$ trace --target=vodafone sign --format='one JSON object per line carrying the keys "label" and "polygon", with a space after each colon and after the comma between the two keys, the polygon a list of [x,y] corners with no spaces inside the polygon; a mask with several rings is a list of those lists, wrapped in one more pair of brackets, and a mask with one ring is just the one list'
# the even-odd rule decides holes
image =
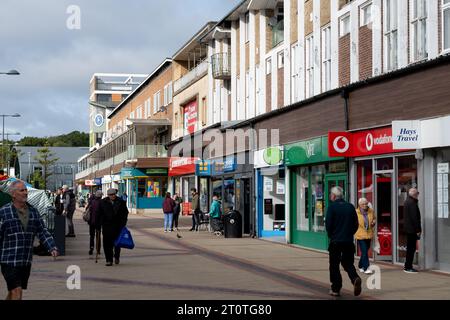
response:
{"label": "vodafone sign", "polygon": [[329,157],[357,157],[373,155],[387,154],[396,152],[393,148],[392,128],[390,127],[364,131],[354,133],[344,132],[335,132],[329,133]]}

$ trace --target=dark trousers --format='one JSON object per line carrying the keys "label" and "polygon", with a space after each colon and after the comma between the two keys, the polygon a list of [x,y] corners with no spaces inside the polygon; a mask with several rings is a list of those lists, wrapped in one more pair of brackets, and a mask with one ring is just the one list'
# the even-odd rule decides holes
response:
{"label": "dark trousers", "polygon": [[353,243],[331,243],[329,247],[329,266],[331,286],[333,292],[339,292],[342,287],[342,277],[340,271],[340,265],[342,264],[343,268],[347,273],[353,285],[355,281],[359,277],[354,266],[355,247]]}
{"label": "dark trousers", "polygon": [[413,267],[413,263],[417,247],[417,234],[407,234],[407,249],[406,256],[405,269],[412,269]]}
{"label": "dark trousers", "polygon": [[106,260],[106,262],[113,262],[113,258],[116,259],[120,259],[120,257],[121,249],[118,247],[114,247],[114,243],[117,239],[119,235],[119,233],[113,232],[108,232],[103,231],[103,247]]}
{"label": "dark trousers", "polygon": [[359,269],[364,269],[365,272],[369,267],[370,266],[369,257],[368,253],[371,246],[371,239],[366,239],[364,240],[358,240],[358,244],[361,252],[361,257],[359,263]]}
{"label": "dark trousers", "polygon": [[171,229],[178,228],[179,217],[179,213],[175,214],[174,212],[173,217],[173,219]]}
{"label": "dark trousers", "polygon": [[200,214],[199,210],[196,210],[192,216],[192,229],[198,230],[199,224],[199,214]]}
{"label": "dark trousers", "polygon": [[96,230],[94,225],[89,225],[90,244],[90,249],[94,249],[95,247],[95,242]]}
{"label": "dark trousers", "polygon": [[67,221],[68,225],[68,234],[73,235],[75,234],[74,230],[74,226],[73,221],[74,211],[70,210],[69,211],[66,216]]}

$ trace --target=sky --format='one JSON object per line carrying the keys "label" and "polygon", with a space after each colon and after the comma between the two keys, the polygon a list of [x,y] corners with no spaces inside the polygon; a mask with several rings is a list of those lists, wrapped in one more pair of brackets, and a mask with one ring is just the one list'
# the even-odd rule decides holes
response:
{"label": "sky", "polygon": [[10,136],[14,141],[26,136],[44,137],[65,134],[76,130],[89,132],[88,118],[89,82],[94,73],[127,73],[150,74],[166,57],[170,57],[200,29],[206,22],[220,20],[241,1],[237,0],[38,0],[0,0],[0,72],[6,72],[12,69],[18,70],[21,74],[17,76],[0,75],[0,115],[19,113],[21,118],[5,118],[5,132],[13,133],[20,132],[21,136]]}

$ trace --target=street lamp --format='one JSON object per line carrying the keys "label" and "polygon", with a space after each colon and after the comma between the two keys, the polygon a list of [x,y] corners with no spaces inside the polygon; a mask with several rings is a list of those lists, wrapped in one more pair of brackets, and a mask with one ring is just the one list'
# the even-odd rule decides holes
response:
{"label": "street lamp", "polygon": [[[2,124],[2,148],[4,148],[5,144],[5,131],[4,133],[5,125],[5,119],[6,117],[10,117],[17,118],[22,116],[16,112],[15,114],[11,115],[4,114],[0,115],[3,119]],[[2,157],[2,164],[5,159],[6,158]]]}
{"label": "street lamp", "polygon": [[20,73],[16,70],[13,69],[7,72],[0,72],[0,74],[7,75],[20,75]]}

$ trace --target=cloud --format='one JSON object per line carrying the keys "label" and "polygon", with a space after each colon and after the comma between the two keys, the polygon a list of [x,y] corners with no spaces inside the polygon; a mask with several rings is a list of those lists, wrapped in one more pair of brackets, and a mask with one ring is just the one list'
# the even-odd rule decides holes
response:
{"label": "cloud", "polygon": [[[113,0],[57,0],[1,0],[0,5],[0,39],[3,47],[0,53],[0,72],[15,68],[21,72],[21,76],[0,76],[0,114],[20,113],[22,118],[6,120],[5,130],[22,132],[22,136],[46,136],[67,133],[74,130],[88,131],[88,115],[89,81],[93,73],[101,72],[122,73],[150,73],[166,56],[171,56],[208,21],[222,19],[239,0],[131,0],[127,1]],[[81,14],[80,30],[69,30],[66,25],[69,15],[66,11],[70,5],[79,6]]]}

